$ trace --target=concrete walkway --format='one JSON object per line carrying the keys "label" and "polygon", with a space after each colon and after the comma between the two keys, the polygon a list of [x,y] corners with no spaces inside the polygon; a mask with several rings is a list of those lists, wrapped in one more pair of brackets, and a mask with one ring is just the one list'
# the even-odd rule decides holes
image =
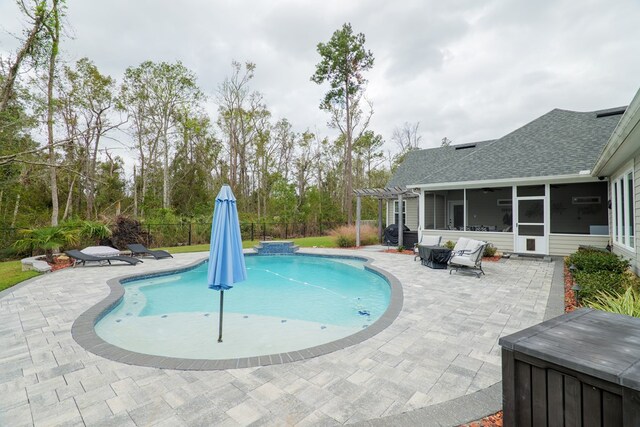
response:
{"label": "concrete walkway", "polygon": [[[357,255],[373,258],[374,265],[395,275],[404,287],[404,307],[393,325],[365,342],[320,357],[287,364],[221,371],[190,372],[134,366],[103,359],[84,350],[71,338],[70,327],[81,313],[108,295],[107,279],[186,265],[205,257],[206,253],[176,255],[175,259],[147,260],[135,267],[124,265],[79,267],[41,276],[0,295],[0,425],[64,425],[161,426],[264,425],[408,424],[422,423],[428,419],[443,425],[466,421],[495,409],[499,388],[493,385],[501,380],[499,337],[543,321],[556,264],[536,261],[512,261],[484,264],[486,274],[483,278],[428,269],[409,256],[368,251],[309,249],[304,252]],[[465,398],[477,395],[481,397],[457,413],[448,413]]]}

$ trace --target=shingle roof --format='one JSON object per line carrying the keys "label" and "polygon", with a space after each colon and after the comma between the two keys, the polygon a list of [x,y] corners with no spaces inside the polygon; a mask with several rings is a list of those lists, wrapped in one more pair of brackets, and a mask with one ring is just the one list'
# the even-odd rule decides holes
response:
{"label": "shingle roof", "polygon": [[421,150],[410,153],[389,182],[395,186],[402,185],[491,180],[513,178],[536,177],[578,174],[580,171],[592,169],[602,148],[606,143],[621,117],[620,112],[624,111],[624,106],[616,109],[601,110],[590,112],[578,112],[555,109],[501,138],[496,140],[478,143],[474,149],[455,150],[456,146]]}
{"label": "shingle roof", "polygon": [[434,168],[439,168],[443,165],[447,165],[452,163],[456,160],[467,156],[472,152],[477,150],[481,147],[495,141],[493,140],[487,140],[474,143],[410,151],[406,155],[404,160],[399,166],[387,185],[388,187],[403,186],[411,184],[415,184],[417,180],[423,177],[427,174]]}

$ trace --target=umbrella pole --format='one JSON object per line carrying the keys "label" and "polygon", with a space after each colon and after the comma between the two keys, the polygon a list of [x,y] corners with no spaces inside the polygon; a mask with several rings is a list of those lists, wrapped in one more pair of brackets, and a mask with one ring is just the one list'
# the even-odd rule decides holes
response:
{"label": "umbrella pole", "polygon": [[220,299],[219,328],[219,332],[218,343],[222,342],[222,336],[223,316],[223,306],[224,294],[224,290],[220,290]]}

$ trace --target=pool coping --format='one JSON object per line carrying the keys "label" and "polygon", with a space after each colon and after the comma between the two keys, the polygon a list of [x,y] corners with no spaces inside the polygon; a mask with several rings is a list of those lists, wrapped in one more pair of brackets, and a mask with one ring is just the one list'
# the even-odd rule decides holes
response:
{"label": "pool coping", "polygon": [[[290,256],[309,256],[329,258],[356,259],[365,261],[364,268],[382,277],[389,283],[391,294],[389,305],[380,318],[366,328],[346,337],[323,344],[295,351],[258,356],[227,359],[194,359],[152,355],[130,351],[106,342],[95,333],[95,324],[122,300],[125,291],[122,283],[144,277],[155,277],[194,268],[204,262],[206,258],[202,259],[183,267],[162,270],[152,273],[127,275],[107,280],[110,291],[109,295],[81,314],[74,322],[71,329],[72,338],[86,350],[98,356],[114,361],[131,365],[168,369],[200,371],[222,370],[274,365],[304,360],[331,353],[365,341],[381,332],[393,323],[402,310],[404,297],[401,283],[393,274],[372,265],[373,260],[365,256],[333,255],[298,252]],[[265,256],[252,253],[244,253],[248,256]]]}

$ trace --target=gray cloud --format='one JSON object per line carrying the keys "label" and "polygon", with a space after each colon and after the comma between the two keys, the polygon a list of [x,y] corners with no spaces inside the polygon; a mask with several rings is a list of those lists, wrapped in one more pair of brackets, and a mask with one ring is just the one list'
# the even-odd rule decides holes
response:
{"label": "gray cloud", "polygon": [[[635,56],[640,50],[640,28],[636,21],[640,13],[640,3],[636,0],[604,1],[547,0],[536,2],[497,0],[488,1],[460,0],[448,2],[405,0],[390,2],[381,0],[304,2],[291,0],[257,2],[248,0],[211,2],[202,0],[108,1],[68,0],[68,34],[75,36],[62,47],[68,60],[90,57],[102,71],[120,79],[125,69],[145,61],[181,61],[198,75],[199,84],[210,97],[229,72],[232,59],[257,63],[254,89],[261,91],[275,118],[287,117],[299,132],[308,128],[330,136],[334,131],[326,128],[327,115],[317,109],[325,89],[309,81],[319,59],[315,45],[326,40],[345,22],[352,22],[355,31],[366,33],[367,45],[377,60],[368,77],[367,97],[373,102],[375,114],[370,126],[389,140],[394,127],[406,122],[420,121],[424,146],[436,146],[445,135],[456,142],[498,138],[555,107],[585,111],[627,104],[639,87],[640,63]],[[16,32],[20,29],[15,3],[0,2],[0,25],[4,30]],[[15,41],[4,33],[0,35],[0,54],[15,50]],[[212,100],[206,109],[216,111]]]}

